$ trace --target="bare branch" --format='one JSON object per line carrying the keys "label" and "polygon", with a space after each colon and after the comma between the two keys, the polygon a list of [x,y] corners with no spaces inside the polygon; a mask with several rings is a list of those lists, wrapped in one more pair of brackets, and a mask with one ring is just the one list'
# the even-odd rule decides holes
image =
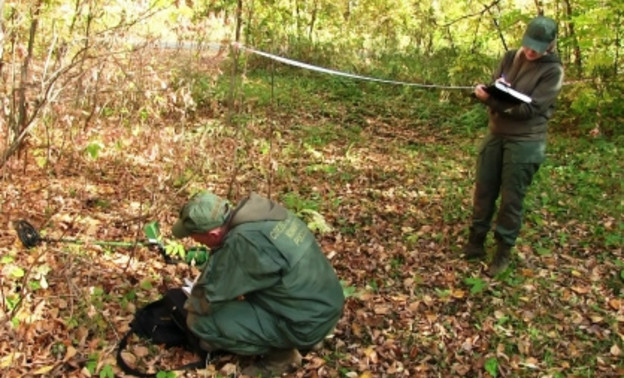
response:
{"label": "bare branch", "polygon": [[445,27],[449,27],[456,23],[457,23],[463,20],[475,17],[481,17],[492,8],[500,4],[501,0],[495,0],[490,4],[485,6],[483,10],[474,13],[468,14],[453,20],[448,23],[441,25],[441,26]]}

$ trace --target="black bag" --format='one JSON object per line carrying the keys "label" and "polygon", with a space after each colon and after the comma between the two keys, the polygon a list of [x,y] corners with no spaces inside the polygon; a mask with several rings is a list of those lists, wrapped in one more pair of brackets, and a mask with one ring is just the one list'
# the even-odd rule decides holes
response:
{"label": "black bag", "polygon": [[130,325],[130,329],[119,342],[117,353],[117,364],[126,373],[141,377],[155,377],[156,375],[141,372],[128,366],[122,356],[122,351],[126,348],[129,337],[135,334],[156,344],[164,344],[166,348],[175,347],[182,347],[199,355],[201,360],[179,367],[173,370],[190,369],[203,367],[208,353],[200,349],[198,338],[190,332],[186,325],[186,312],[183,307],[187,297],[181,288],[167,290],[162,298],[145,306],[137,311],[133,320]]}

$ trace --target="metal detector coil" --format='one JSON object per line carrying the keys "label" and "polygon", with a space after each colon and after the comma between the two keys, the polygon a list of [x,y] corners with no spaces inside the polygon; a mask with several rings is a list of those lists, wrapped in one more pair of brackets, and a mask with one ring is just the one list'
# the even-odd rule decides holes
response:
{"label": "metal detector coil", "polygon": [[26,248],[30,248],[34,247],[38,245],[43,241],[40,235],[33,225],[27,221],[22,219],[15,222],[14,226],[18,236],[21,242]]}

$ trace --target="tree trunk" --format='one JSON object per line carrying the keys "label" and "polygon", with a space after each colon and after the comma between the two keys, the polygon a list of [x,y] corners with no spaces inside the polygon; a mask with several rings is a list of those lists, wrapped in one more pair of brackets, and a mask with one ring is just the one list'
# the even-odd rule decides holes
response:
{"label": "tree trunk", "polygon": [[30,25],[28,46],[26,55],[23,62],[20,74],[20,86],[18,90],[18,119],[15,132],[16,138],[27,126],[27,107],[26,88],[28,85],[28,78],[31,60],[34,48],[36,32],[38,27],[39,15],[42,3],[43,0],[39,0],[33,9],[31,25]]}
{"label": "tree trunk", "polygon": [[[0,17],[0,57],[4,56],[4,43],[5,39],[4,26],[4,17]],[[0,15],[4,15],[4,0],[0,0]],[[3,70],[3,59],[0,59],[0,77],[1,77]]]}
{"label": "tree trunk", "polygon": [[615,49],[614,66],[613,65],[614,72],[614,76],[618,76],[619,56],[619,51],[621,40],[621,20],[622,12],[618,10],[616,14],[616,20],[615,24],[617,28],[616,31],[614,45],[615,45]]}
{"label": "tree trunk", "polygon": [[318,1],[315,1],[314,6],[314,8],[311,16],[311,20],[309,25],[308,38],[309,41],[312,42],[312,39],[314,28],[316,21],[318,9]]}
{"label": "tree trunk", "polygon": [[577,37],[576,37],[574,24],[572,20],[572,13],[573,15],[572,7],[569,0],[563,0],[566,8],[566,14],[568,18],[567,28],[567,32],[568,36],[573,43],[573,47],[574,63],[577,69],[579,74],[582,74],[582,56],[580,48]]}

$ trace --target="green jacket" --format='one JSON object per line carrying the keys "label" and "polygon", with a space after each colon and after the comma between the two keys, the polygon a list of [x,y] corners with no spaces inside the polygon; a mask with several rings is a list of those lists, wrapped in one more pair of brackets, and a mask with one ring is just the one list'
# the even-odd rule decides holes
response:
{"label": "green jacket", "polygon": [[255,306],[259,306],[279,319],[281,333],[295,345],[308,345],[319,340],[328,333],[341,315],[344,299],[342,288],[334,270],[305,223],[294,214],[277,204],[253,193],[234,210],[229,222],[229,230],[221,247],[213,251],[212,255],[195,284],[185,307],[190,311],[200,315],[211,315],[232,301],[241,300],[241,296]]}
{"label": "green jacket", "polygon": [[528,61],[519,50],[511,50],[505,54],[499,66],[492,75],[494,80],[504,77],[515,89],[529,96],[534,100],[529,104],[513,105],[490,97],[486,102],[489,109],[489,127],[492,134],[514,140],[545,140],[547,132],[547,122],[554,112],[556,98],[561,89],[563,81],[563,66],[557,55],[548,54],[534,61]]}

